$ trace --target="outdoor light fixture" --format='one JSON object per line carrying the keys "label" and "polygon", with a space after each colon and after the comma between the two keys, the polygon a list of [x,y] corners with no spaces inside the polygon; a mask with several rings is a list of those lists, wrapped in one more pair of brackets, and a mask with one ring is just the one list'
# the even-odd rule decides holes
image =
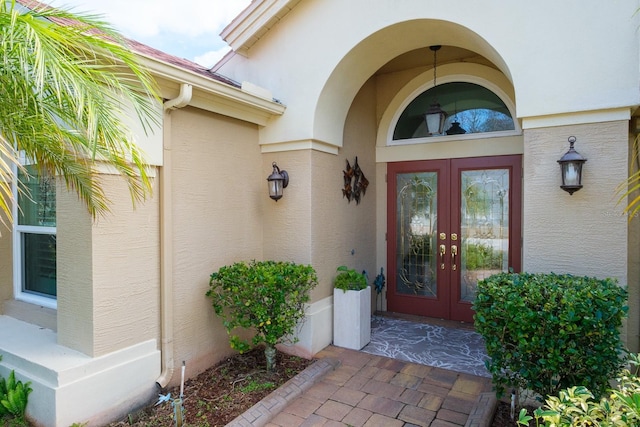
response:
{"label": "outdoor light fixture", "polygon": [[275,162],[272,163],[273,170],[271,174],[267,177],[269,193],[270,198],[271,198],[277,202],[283,195],[283,189],[287,187],[289,182],[289,178],[288,173],[284,170],[280,170]]}
{"label": "outdoor light fixture", "polygon": [[[444,130],[444,126],[447,115],[447,113],[441,109],[440,105],[437,101],[431,104],[425,115],[427,130],[428,135],[441,135]],[[441,47],[441,45],[434,45],[429,47],[434,53],[434,87],[436,87],[436,78],[437,60],[436,53]]]}
{"label": "outdoor light fixture", "polygon": [[570,144],[570,149],[563,155],[561,159],[557,161],[560,165],[561,169],[562,184],[560,187],[571,195],[576,191],[582,188],[582,166],[587,160],[574,149],[574,144],[576,140],[575,136],[570,136],[568,140]]}
{"label": "outdoor light fixture", "polygon": [[459,122],[456,119],[451,125],[451,126],[446,132],[447,135],[454,135],[465,134],[466,130],[461,127]]}

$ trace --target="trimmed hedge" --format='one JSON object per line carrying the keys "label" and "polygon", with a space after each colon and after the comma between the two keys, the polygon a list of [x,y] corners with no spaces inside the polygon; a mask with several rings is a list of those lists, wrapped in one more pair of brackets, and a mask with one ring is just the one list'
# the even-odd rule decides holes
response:
{"label": "trimmed hedge", "polygon": [[620,357],[623,350],[618,330],[627,311],[626,302],[627,292],[613,280],[552,274],[500,273],[479,282],[477,297],[474,304],[476,329],[484,338],[489,358],[486,366],[492,375],[494,386],[500,396],[507,387],[517,387],[534,391],[542,396],[557,395],[560,390],[574,386],[585,386],[597,397],[607,390],[609,378],[614,378],[622,368],[624,360]]}
{"label": "trimmed hedge", "polygon": [[[315,270],[310,265],[299,265],[292,262],[267,261],[238,262],[221,268],[210,275],[210,288],[206,294],[211,300],[215,313],[223,319],[223,323],[230,337],[230,343],[232,348],[241,352],[247,351],[252,347],[263,343],[269,346],[273,346],[288,338],[296,340],[292,335],[295,328],[305,315],[305,305],[310,299],[310,292],[317,284],[317,276]],[[249,329],[255,331],[251,344],[235,333],[236,329]]]}

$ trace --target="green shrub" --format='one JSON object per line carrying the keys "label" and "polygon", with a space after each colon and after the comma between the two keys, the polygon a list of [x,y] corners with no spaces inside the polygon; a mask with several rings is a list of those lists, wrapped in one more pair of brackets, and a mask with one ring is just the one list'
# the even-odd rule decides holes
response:
{"label": "green shrub", "polygon": [[28,396],[32,390],[30,382],[24,383],[15,380],[15,371],[12,370],[7,379],[0,377],[0,420],[7,417],[13,417],[20,421],[24,420],[28,400]]}
{"label": "green shrub", "polygon": [[623,371],[621,377],[617,378],[617,387],[609,391],[608,396],[598,401],[586,387],[576,386],[560,391],[558,397],[549,397],[542,408],[534,411],[534,417],[529,416],[524,409],[520,411],[519,423],[528,426],[530,419],[535,418],[536,424],[550,427],[589,426],[607,426],[634,427],[640,425],[640,380],[637,375],[638,355],[631,355],[630,363],[635,366],[636,372],[632,373],[628,370]]}
{"label": "green shrub", "polygon": [[598,397],[607,389],[609,379],[615,377],[622,367],[623,361],[621,357],[622,347],[618,329],[626,312],[626,291],[610,279],[600,280],[593,278],[551,274],[501,273],[479,282],[477,297],[474,304],[476,329],[484,338],[489,359],[487,366],[498,394],[502,394],[507,386],[531,390],[543,396],[556,395],[560,390],[573,386],[586,386]]}
{"label": "green shrub", "polygon": [[250,343],[240,338],[234,331],[238,328],[252,329],[256,332],[251,341],[253,345],[266,344],[267,368],[272,371],[274,364],[271,354],[275,355],[274,346],[282,341],[287,337],[291,337],[298,322],[304,318],[305,303],[309,301],[309,293],[317,284],[316,271],[310,266],[300,265],[290,262],[262,261],[252,261],[248,262],[239,262],[229,266],[222,267],[210,276],[210,288],[205,295],[211,297],[214,310],[217,315],[223,318],[223,323],[230,337],[231,347],[242,353],[251,348]]}
{"label": "green shrub", "polygon": [[471,243],[466,245],[465,260],[467,270],[486,269],[501,269],[503,260],[503,251],[493,249],[490,245],[481,243]]}
{"label": "green shrub", "polygon": [[334,280],[334,286],[336,289],[340,289],[345,292],[348,290],[360,290],[365,289],[368,285],[367,281],[367,277],[364,273],[359,273],[353,269],[349,269],[345,266],[341,266],[336,269],[339,273]]}

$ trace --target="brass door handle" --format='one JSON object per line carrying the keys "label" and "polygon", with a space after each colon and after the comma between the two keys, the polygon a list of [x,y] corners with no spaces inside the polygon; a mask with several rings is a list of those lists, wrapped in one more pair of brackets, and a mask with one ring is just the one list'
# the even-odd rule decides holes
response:
{"label": "brass door handle", "polygon": [[445,267],[444,258],[446,254],[446,246],[443,244],[442,243],[439,247],[439,251],[441,264],[441,269],[444,269]]}
{"label": "brass door handle", "polygon": [[458,249],[457,245],[452,245],[451,247],[451,251],[452,261],[451,259],[452,265],[452,270],[456,270],[457,266],[456,261],[456,257],[458,253]]}

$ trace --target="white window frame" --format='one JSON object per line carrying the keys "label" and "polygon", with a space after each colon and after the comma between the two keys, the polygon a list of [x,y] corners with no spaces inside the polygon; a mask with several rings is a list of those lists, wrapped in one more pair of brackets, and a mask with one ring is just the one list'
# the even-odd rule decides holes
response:
{"label": "white window frame", "polygon": [[[57,227],[24,225],[19,225],[18,206],[18,173],[17,166],[14,165],[13,177],[14,176],[12,185],[14,201],[13,206],[13,273],[14,299],[21,301],[53,309],[57,309],[57,297],[49,297],[23,291],[23,240],[22,238],[24,234],[32,234],[57,235]],[[19,158],[21,165],[27,165],[32,164],[21,151]]]}

